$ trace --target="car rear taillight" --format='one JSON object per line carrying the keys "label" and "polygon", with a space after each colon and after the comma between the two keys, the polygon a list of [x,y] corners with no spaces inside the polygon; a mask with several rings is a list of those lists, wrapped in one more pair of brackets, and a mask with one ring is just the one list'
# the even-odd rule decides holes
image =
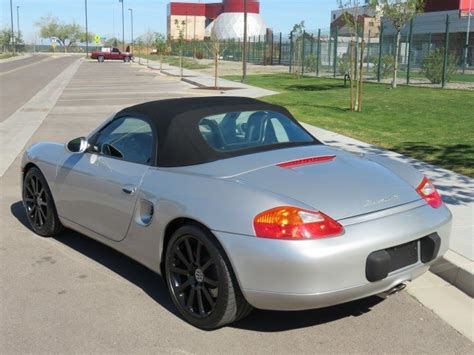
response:
{"label": "car rear taillight", "polygon": [[318,211],[311,211],[289,206],[282,206],[268,210],[257,215],[254,220],[254,228],[256,236],[261,238],[284,239],[297,240],[314,239],[338,236],[344,233],[344,228],[337,222],[328,216]]}
{"label": "car rear taillight", "polygon": [[416,190],[418,193],[431,207],[436,208],[440,207],[442,204],[442,200],[434,185],[432,183],[427,177],[424,177],[422,181],[419,185]]}

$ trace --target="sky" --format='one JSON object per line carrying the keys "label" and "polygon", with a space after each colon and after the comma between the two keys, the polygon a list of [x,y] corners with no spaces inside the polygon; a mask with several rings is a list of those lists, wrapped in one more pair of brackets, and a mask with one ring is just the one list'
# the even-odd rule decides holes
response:
{"label": "sky", "polygon": [[[294,24],[305,20],[307,30],[314,30],[318,28],[329,28],[330,11],[337,8],[336,0],[261,0],[261,13],[269,28],[273,28],[275,32],[289,33]],[[16,32],[17,26],[16,6],[19,6],[20,22],[20,28],[27,43],[31,43],[36,39],[37,43],[41,43],[38,33],[38,28],[34,25],[41,17],[50,14],[57,17],[65,23],[75,21],[84,27],[85,21],[84,0],[12,0],[13,4],[14,26]],[[133,8],[134,18],[134,38],[150,29],[154,32],[166,33],[166,12],[168,0],[124,0],[125,16],[125,35],[126,41],[130,40],[131,33],[130,28],[130,13],[127,8]],[[121,3],[117,0],[88,0],[88,26],[90,31],[107,38],[116,37],[121,38],[122,24]],[[1,6],[1,19],[0,28],[11,27],[10,14],[10,0],[0,0]],[[204,0],[201,2],[217,2],[220,0]],[[181,1],[182,2],[197,2],[197,0]]]}

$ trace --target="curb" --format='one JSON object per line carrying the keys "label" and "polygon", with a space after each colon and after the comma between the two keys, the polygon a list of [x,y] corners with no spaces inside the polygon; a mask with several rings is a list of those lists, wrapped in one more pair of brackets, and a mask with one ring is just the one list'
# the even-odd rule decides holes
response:
{"label": "curb", "polygon": [[432,265],[430,271],[471,297],[474,297],[474,262],[448,249],[448,252]]}

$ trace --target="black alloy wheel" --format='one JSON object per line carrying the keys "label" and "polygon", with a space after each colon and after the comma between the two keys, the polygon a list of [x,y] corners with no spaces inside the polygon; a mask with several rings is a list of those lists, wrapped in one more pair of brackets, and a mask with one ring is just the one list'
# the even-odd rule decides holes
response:
{"label": "black alloy wheel", "polygon": [[59,220],[54,203],[51,192],[43,175],[39,169],[35,167],[27,171],[23,184],[23,202],[28,219],[33,230],[38,234],[44,236],[53,236],[57,234],[62,230],[62,226]]}
{"label": "black alloy wheel", "polygon": [[196,318],[206,318],[215,308],[219,291],[219,277],[215,262],[207,249],[198,239],[191,235],[185,235],[178,240],[174,245],[172,252],[172,259],[170,268],[171,282],[174,292],[183,308],[184,308]]}
{"label": "black alloy wheel", "polygon": [[166,256],[166,279],[172,300],[185,320],[193,325],[202,329],[214,329],[244,317],[253,309],[245,300],[222,252],[214,238],[208,231],[196,226],[183,226],[174,233],[168,245]]}

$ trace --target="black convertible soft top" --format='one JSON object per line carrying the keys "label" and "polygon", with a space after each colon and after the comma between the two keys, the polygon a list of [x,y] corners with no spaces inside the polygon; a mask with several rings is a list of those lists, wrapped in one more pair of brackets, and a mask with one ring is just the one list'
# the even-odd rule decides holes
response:
{"label": "black convertible soft top", "polygon": [[209,116],[231,112],[246,111],[272,111],[281,113],[289,118],[299,125],[290,112],[283,107],[266,103],[255,99],[240,97],[205,97],[170,99],[149,102],[129,107],[116,114],[115,118],[126,116],[142,117],[149,120],[157,134],[157,158],[156,165],[162,167],[174,167],[200,164],[241,155],[295,146],[315,144],[321,144],[317,141],[302,143],[290,143],[262,146],[231,152],[219,152],[211,148],[204,139],[199,130],[199,123],[202,118]]}

